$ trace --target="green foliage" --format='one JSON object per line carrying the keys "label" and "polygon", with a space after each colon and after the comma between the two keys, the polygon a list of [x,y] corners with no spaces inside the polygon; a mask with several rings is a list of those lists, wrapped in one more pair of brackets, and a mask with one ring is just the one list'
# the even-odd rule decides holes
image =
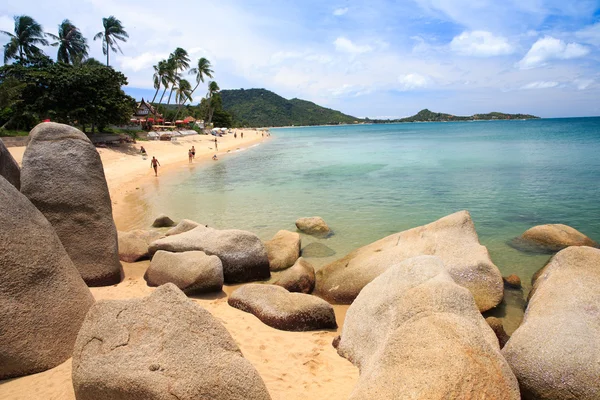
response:
{"label": "green foliage", "polygon": [[60,62],[75,64],[79,63],[87,57],[89,47],[88,47],[86,38],[82,35],[81,31],[66,18],[59,26],[58,35],[47,34],[57,41],[50,44],[53,46],[58,46],[57,57],[57,61]]}
{"label": "green foliage", "polygon": [[225,110],[233,115],[233,122],[235,126],[261,127],[274,126],[345,124],[355,123],[358,119],[352,116],[346,115],[341,112],[319,106],[311,102],[298,99],[288,100],[270,91],[263,89],[242,90],[224,90],[220,92]]}
{"label": "green foliage", "polygon": [[440,113],[436,113],[426,109],[420,111],[416,114],[410,117],[393,120],[373,120],[369,122],[378,123],[403,122],[439,122],[460,121],[483,120],[497,120],[520,119],[533,119],[540,118],[535,116],[526,114],[508,114],[495,112],[484,114],[476,114],[472,116],[457,116],[450,114]]}
{"label": "green foliage", "polygon": [[14,33],[4,31],[0,31],[3,34],[9,36],[9,41],[4,47],[4,62],[5,64],[12,59],[23,62],[32,57],[43,54],[42,50],[37,45],[48,45],[48,41],[44,37],[45,35],[41,25],[32,18],[28,16],[14,16]]}

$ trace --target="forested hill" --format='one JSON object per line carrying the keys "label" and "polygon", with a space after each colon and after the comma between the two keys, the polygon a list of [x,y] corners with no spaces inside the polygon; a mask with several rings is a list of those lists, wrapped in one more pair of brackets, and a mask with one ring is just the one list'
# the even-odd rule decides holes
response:
{"label": "forested hill", "polygon": [[433,112],[425,108],[413,116],[394,120],[372,120],[371,122],[379,123],[402,122],[412,122],[455,121],[486,120],[499,120],[522,119],[538,119],[539,117],[527,114],[509,114],[497,112],[493,112],[484,114],[475,114],[471,116],[456,116],[451,114],[439,113]]}
{"label": "forested hill", "polygon": [[222,90],[220,93],[224,110],[232,114],[234,123],[239,126],[260,127],[315,125],[351,124],[361,120],[352,116],[346,115],[338,111],[322,107],[311,102],[298,99],[288,100],[270,91],[263,89],[241,89],[237,90]]}

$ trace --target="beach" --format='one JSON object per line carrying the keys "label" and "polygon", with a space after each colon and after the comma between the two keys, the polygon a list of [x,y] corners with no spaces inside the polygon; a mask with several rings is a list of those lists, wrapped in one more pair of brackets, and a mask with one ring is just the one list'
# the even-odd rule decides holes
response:
{"label": "beach", "polygon": [[[195,302],[206,309],[224,325],[236,342],[244,355],[258,371],[265,383],[273,399],[347,399],[358,379],[358,369],[345,359],[339,356],[331,343],[340,332],[347,306],[335,306],[338,330],[302,332],[290,332],[274,329],[262,323],[254,316],[227,305],[227,296],[235,287],[227,285],[221,293],[192,297]],[[182,138],[174,142],[143,141],[114,148],[98,148],[102,161],[113,205],[113,213],[117,227],[129,225],[135,216],[125,199],[143,185],[159,183],[165,174],[196,167],[202,163],[214,163],[212,156],[216,153],[219,158],[226,157],[237,150],[254,146],[268,140],[260,131],[244,130],[244,139],[240,137],[241,130],[237,130],[237,140],[231,134],[218,138],[218,152],[214,150],[214,136],[201,135]],[[62,364],[45,372],[0,382],[0,399],[42,400],[55,399],[68,400],[75,399],[71,379],[71,358]],[[116,286],[90,288],[95,300],[137,298],[146,296],[156,289],[147,286],[143,276],[149,265],[149,260],[135,263],[122,263],[126,277]],[[151,157],[155,155],[161,164],[157,179],[149,165]],[[9,148],[14,158],[21,164],[24,147]],[[197,151],[193,166],[188,166],[187,151],[193,145]],[[144,158],[139,152],[140,146],[145,146],[148,156]]]}

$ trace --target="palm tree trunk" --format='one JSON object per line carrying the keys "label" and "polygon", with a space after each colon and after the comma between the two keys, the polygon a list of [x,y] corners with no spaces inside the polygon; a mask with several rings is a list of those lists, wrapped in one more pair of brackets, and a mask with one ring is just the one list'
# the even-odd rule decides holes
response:
{"label": "palm tree trunk", "polygon": [[160,88],[160,83],[159,86],[156,90],[155,94],[151,102],[151,104],[154,103],[155,100],[157,95]]}
{"label": "palm tree trunk", "polygon": [[166,91],[168,88],[168,84],[164,89],[158,104],[161,104]]}
{"label": "palm tree trunk", "polygon": [[173,90],[173,88],[172,86],[168,100],[167,106],[168,104],[169,106],[171,98]]}

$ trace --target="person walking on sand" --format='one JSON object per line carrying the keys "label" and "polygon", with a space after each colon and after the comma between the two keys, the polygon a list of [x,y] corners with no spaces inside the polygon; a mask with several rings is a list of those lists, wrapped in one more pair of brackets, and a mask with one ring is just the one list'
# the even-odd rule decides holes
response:
{"label": "person walking on sand", "polygon": [[190,148],[188,151],[188,155],[189,163],[192,163],[193,155],[192,151]]}
{"label": "person walking on sand", "polygon": [[155,176],[157,176],[157,170],[160,165],[159,161],[153,156],[152,160],[151,161],[151,168],[153,168],[155,173]]}
{"label": "person walking on sand", "polygon": [[195,151],[196,153],[195,148],[193,145],[191,149],[192,157],[194,160],[195,158]]}
{"label": "person walking on sand", "polygon": [[214,139],[215,145],[215,150],[219,151],[218,150],[218,145],[217,138]]}
{"label": "person walking on sand", "polygon": [[243,139],[243,130],[241,133],[241,139]]}

